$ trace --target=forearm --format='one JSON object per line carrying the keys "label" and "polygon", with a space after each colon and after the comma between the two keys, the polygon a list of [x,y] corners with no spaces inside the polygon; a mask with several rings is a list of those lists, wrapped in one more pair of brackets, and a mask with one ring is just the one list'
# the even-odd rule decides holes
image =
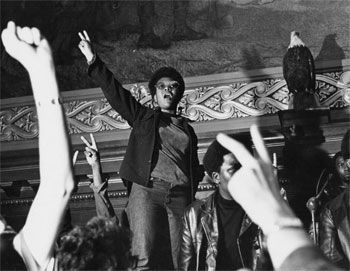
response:
{"label": "forearm", "polygon": [[102,172],[102,168],[100,162],[96,162],[90,167],[92,167],[93,179],[93,185],[96,187],[100,186],[104,181],[103,182]]}
{"label": "forearm", "polygon": [[134,120],[136,115],[141,106],[131,94],[128,90],[125,89],[119,81],[115,78],[113,74],[106,66],[97,55],[95,62],[89,66],[88,70],[88,74],[101,88],[108,102],[114,110],[115,110],[126,120],[131,124]]}
{"label": "forearm", "polygon": [[279,269],[281,265],[286,259],[289,255],[295,251],[300,248],[307,247],[312,247],[313,245],[309,239],[305,231],[301,228],[287,228],[270,235],[267,239],[267,245],[269,253],[271,257],[272,262],[275,269]]}
{"label": "forearm", "polygon": [[[74,180],[70,155],[69,154],[69,139],[66,132],[65,118],[62,106],[57,102],[59,94],[53,66],[43,68],[42,78],[37,72],[30,72],[30,76],[32,84],[35,101],[37,105],[37,111],[40,133],[39,139],[40,173],[40,186],[29,212],[23,231],[24,237],[34,257],[40,266],[46,262],[53,248],[64,213],[74,186]],[[41,92],[45,92],[45,95],[35,96]]]}
{"label": "forearm", "polygon": [[266,237],[266,243],[273,265],[277,270],[287,257],[294,251],[302,247],[313,246],[305,231],[301,222],[294,214],[288,205],[280,198],[277,200],[272,199],[270,206],[269,217],[260,225]]}
{"label": "forearm", "polygon": [[97,185],[97,182],[94,181],[90,186],[93,191],[94,191],[94,195],[96,210],[96,215],[106,217],[114,220],[114,222],[118,225],[119,221],[116,215],[112,204],[110,201],[108,194],[108,181],[101,182],[101,183]]}

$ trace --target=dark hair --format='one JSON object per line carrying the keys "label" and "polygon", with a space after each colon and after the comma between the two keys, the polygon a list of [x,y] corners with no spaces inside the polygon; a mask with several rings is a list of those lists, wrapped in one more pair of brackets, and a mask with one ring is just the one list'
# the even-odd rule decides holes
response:
{"label": "dark hair", "polygon": [[[207,174],[211,177],[212,173],[215,172],[219,172],[220,168],[223,163],[223,157],[227,154],[231,152],[225,148],[216,140],[214,140],[208,148],[203,158],[203,165],[205,170]],[[252,144],[250,138],[245,135],[236,135],[231,137],[233,138],[241,143],[251,152],[253,152],[251,148]]]}
{"label": "dark hair", "polygon": [[152,76],[148,84],[149,89],[152,97],[156,94],[156,88],[155,86],[159,79],[163,78],[164,77],[168,77],[176,81],[180,84],[178,90],[179,90],[177,100],[178,103],[181,99],[185,90],[185,85],[184,80],[180,73],[177,70],[172,67],[163,67],[159,69],[158,69]]}
{"label": "dark hair", "polygon": [[130,242],[131,238],[129,231],[117,225],[110,219],[103,217],[93,217],[85,226],[77,226],[66,235],[62,237],[61,244],[57,251],[58,270],[126,270],[129,268],[134,268],[136,264],[136,258],[131,255],[131,246]]}

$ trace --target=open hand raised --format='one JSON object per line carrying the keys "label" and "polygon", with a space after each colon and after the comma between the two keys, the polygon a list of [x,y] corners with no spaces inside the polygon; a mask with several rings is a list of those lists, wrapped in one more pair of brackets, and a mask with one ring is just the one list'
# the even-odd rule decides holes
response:
{"label": "open hand raised", "polygon": [[86,31],[85,30],[81,33],[80,31],[78,34],[81,40],[78,46],[81,51],[84,55],[87,61],[89,62],[93,59],[94,53],[91,45],[91,41]]}

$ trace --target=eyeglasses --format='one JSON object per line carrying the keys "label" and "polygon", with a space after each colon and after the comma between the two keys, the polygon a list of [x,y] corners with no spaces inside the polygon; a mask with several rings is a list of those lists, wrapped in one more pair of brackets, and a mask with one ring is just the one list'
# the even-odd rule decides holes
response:
{"label": "eyeglasses", "polygon": [[350,168],[350,159],[346,159],[345,161],[344,159],[344,162],[347,166],[349,170]]}
{"label": "eyeglasses", "polygon": [[341,157],[341,159],[338,159],[340,160],[336,162],[336,166],[343,167],[341,168],[347,169],[345,168],[350,169],[350,159],[345,159],[344,161]]}
{"label": "eyeglasses", "polygon": [[172,81],[167,84],[164,82],[159,82],[154,86],[158,89],[162,90],[162,91],[166,89],[166,88],[172,91],[178,89],[178,87],[181,85],[176,81]]}

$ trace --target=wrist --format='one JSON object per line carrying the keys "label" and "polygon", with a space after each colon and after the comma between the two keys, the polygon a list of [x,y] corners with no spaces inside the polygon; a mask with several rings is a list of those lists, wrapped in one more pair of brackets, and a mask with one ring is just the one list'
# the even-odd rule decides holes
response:
{"label": "wrist", "polygon": [[36,106],[38,107],[51,106],[58,105],[62,105],[63,103],[63,101],[61,97],[57,96],[58,97],[45,98],[41,98],[37,100],[36,101]]}
{"label": "wrist", "polygon": [[282,200],[280,197],[279,200],[274,200],[269,202],[265,209],[270,211],[264,214],[261,220],[258,224],[264,233],[265,236],[281,227],[286,226],[289,224],[298,226],[302,224],[300,220],[296,217],[292,210],[289,206],[286,201]]}
{"label": "wrist", "polygon": [[273,223],[269,225],[264,226],[264,228],[262,228],[264,235],[268,238],[275,234],[275,233],[286,230],[299,229],[304,230],[303,224],[300,219],[294,216],[289,216],[291,217],[282,217],[277,220]]}
{"label": "wrist", "polygon": [[101,166],[100,162],[96,162],[91,164],[92,169],[94,172],[99,171],[101,171]]}
{"label": "wrist", "polygon": [[96,54],[95,53],[91,53],[91,54],[86,55],[87,64],[90,65],[91,65],[95,62],[96,58]]}
{"label": "wrist", "polygon": [[30,78],[31,83],[33,91],[33,95],[36,101],[43,100],[47,100],[55,98],[59,98],[60,94],[57,84],[56,76],[54,70],[54,69],[43,70],[37,69],[39,70],[31,71],[29,72]]}
{"label": "wrist", "polygon": [[273,264],[276,270],[278,270],[287,257],[294,251],[302,247],[312,246],[311,240],[303,228],[297,227],[296,228],[292,227],[283,227],[276,231],[272,232],[268,237],[265,237],[267,247]]}

